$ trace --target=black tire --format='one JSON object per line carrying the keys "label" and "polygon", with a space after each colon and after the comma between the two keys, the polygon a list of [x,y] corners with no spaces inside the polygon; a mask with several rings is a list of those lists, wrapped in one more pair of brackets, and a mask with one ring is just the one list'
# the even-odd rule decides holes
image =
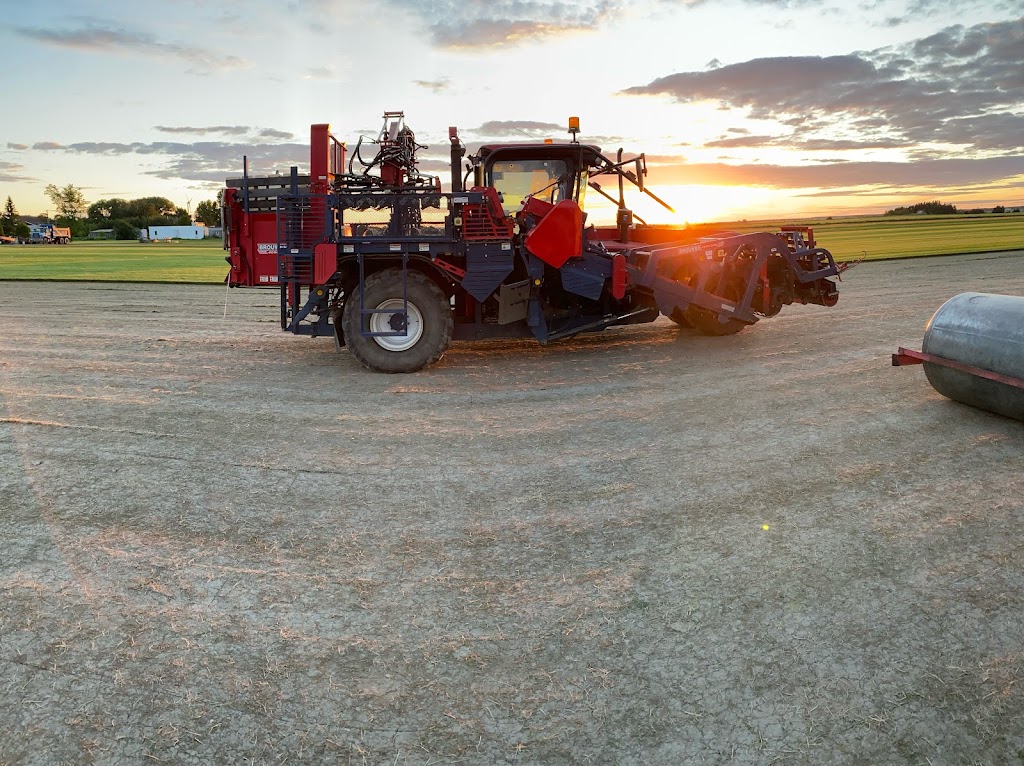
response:
{"label": "black tire", "polygon": [[[747,324],[735,318],[730,318],[725,323],[720,322],[717,314],[705,308],[691,304],[685,311],[684,315],[691,325],[700,333],[707,336],[726,336],[736,334],[745,328]],[[734,303],[738,301],[739,297],[736,290],[727,287],[724,297]]]}
{"label": "black tire", "polygon": [[[406,274],[406,297],[409,305],[410,323],[406,336],[364,336],[362,330],[370,328],[372,322],[395,329],[391,314],[369,315],[361,320],[358,287],[346,298],[342,316],[342,327],[347,347],[362,364],[372,370],[385,373],[405,373],[417,371],[441,359],[451,340],[454,324],[449,300],[441,289],[431,279],[421,272],[408,270]],[[364,288],[364,299],[366,308],[386,307],[389,303],[397,309],[401,306],[403,295],[402,273],[401,269],[391,268],[376,273],[366,278]],[[413,329],[419,334],[417,339],[408,338],[408,331]]]}
{"label": "black tire", "polygon": [[690,328],[694,326],[691,323],[686,317],[685,312],[677,307],[673,309],[671,313],[667,315],[671,321],[683,328]]}
{"label": "black tire", "polygon": [[689,322],[699,333],[709,336],[724,336],[736,334],[746,327],[746,323],[736,319],[729,319],[724,323],[720,322],[716,314],[702,307],[692,305],[685,310],[685,317]]}
{"label": "black tire", "polygon": [[[693,326],[687,318],[684,310],[674,306],[671,312],[665,315],[676,324],[683,328],[690,328]],[[688,274],[686,268],[681,268],[674,274],[673,279],[682,284],[688,284]]]}

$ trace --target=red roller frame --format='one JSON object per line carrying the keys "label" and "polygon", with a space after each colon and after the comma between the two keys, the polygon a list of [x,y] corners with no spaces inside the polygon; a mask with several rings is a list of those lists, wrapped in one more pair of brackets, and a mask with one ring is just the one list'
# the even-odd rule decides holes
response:
{"label": "red roller frame", "polygon": [[1024,380],[1010,376],[975,367],[941,357],[900,347],[897,353],[892,355],[892,366],[903,366],[930,363],[956,370],[978,377],[990,380],[1014,387],[1024,389]]}

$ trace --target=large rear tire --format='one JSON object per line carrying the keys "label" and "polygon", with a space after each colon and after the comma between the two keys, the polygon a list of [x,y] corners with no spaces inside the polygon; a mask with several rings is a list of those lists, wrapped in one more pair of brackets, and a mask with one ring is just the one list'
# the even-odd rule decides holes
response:
{"label": "large rear tire", "polygon": [[[682,328],[690,328],[693,326],[686,317],[684,310],[675,306],[670,313],[665,314],[669,319]],[[674,280],[683,284],[689,284],[688,270],[685,268],[679,268],[673,276]]]}
{"label": "large rear tire", "polygon": [[[450,302],[442,290],[426,274],[411,270],[406,271],[406,291],[408,321],[404,323],[401,312],[404,304],[402,270],[391,268],[376,273],[366,278],[363,292],[365,308],[386,310],[361,318],[359,293],[355,290],[346,299],[342,315],[342,325],[347,347],[362,364],[372,370],[385,373],[404,373],[417,371],[441,359],[450,343],[454,325]],[[362,331],[402,333],[393,335],[365,336]]]}
{"label": "large rear tire", "polygon": [[686,311],[685,316],[691,326],[703,335],[712,336],[726,336],[739,333],[747,324],[736,319],[729,319],[724,323],[720,322],[717,315],[708,310],[701,307],[690,306]]}
{"label": "large rear tire", "polygon": [[684,311],[678,308],[673,308],[671,313],[667,315],[669,319],[682,328],[689,328],[694,327],[687,318]]}
{"label": "large rear tire", "polygon": [[[727,336],[740,332],[747,324],[735,318],[730,318],[723,323],[719,321],[718,315],[714,312],[705,308],[691,304],[684,312],[684,316],[692,326],[700,333],[707,336]],[[727,287],[724,297],[734,303],[738,301],[739,297],[736,290]]]}

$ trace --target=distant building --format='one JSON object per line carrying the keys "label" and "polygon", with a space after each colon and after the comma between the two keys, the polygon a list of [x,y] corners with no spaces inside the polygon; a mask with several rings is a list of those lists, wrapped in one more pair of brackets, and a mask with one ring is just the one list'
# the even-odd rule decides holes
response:
{"label": "distant building", "polygon": [[94,229],[88,233],[88,239],[114,239],[114,230],[112,229]]}
{"label": "distant building", "polygon": [[148,237],[150,240],[173,239],[192,239],[197,240],[202,239],[206,236],[207,228],[202,225],[194,225],[190,226],[151,226],[148,230]]}

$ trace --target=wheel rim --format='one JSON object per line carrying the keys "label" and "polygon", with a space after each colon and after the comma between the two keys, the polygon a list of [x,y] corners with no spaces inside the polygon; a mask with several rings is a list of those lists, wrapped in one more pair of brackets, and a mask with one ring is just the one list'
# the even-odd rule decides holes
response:
{"label": "wheel rim", "polygon": [[381,347],[388,351],[397,352],[405,351],[416,345],[423,333],[423,324],[422,315],[414,303],[395,298],[391,298],[380,303],[375,309],[383,313],[370,314],[369,328],[371,333],[388,333],[401,331],[401,314],[403,307],[407,308],[408,325],[403,335],[373,335],[373,340]]}

